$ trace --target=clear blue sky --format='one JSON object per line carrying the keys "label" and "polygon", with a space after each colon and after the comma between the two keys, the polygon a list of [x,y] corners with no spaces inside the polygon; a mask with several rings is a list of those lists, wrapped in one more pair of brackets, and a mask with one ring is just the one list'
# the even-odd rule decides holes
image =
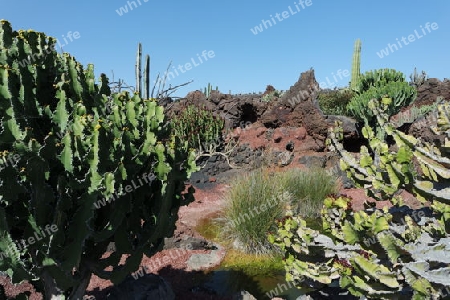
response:
{"label": "clear blue sky", "polygon": [[[224,92],[241,93],[263,91],[268,83],[281,90],[286,90],[296,82],[301,72],[314,67],[318,82],[330,82],[336,86],[346,86],[351,77],[332,78],[340,70],[350,72],[354,41],[358,38],[362,40],[361,72],[381,68],[393,68],[405,73],[407,79],[414,68],[426,71],[430,77],[442,79],[450,77],[450,17],[450,0],[420,1],[416,0],[400,1],[389,0],[367,1],[345,0],[337,1],[307,0],[245,1],[241,0],[215,1],[195,0],[183,1],[129,0],[91,1],[31,0],[0,0],[0,18],[10,21],[14,29],[31,29],[43,32],[60,40],[64,44],[64,36],[68,42],[63,49],[72,54],[83,64],[94,63],[97,74],[106,73],[110,78],[113,70],[116,78],[123,78],[129,85],[134,85],[134,71],[135,55],[138,42],[143,44],[143,52],[151,55],[151,76],[153,80],[158,72],[163,73],[171,60],[175,67],[191,62],[191,70],[177,69],[179,75],[169,81],[173,86],[193,79],[194,82],[178,91],[177,96],[185,96],[187,92],[205,87],[209,82]],[[251,29],[261,25],[263,30],[255,35]],[[70,31],[79,35],[71,41],[67,37]],[[380,58],[382,48],[390,53]],[[207,51],[213,51],[214,57],[208,57]],[[425,27],[427,23],[436,23],[433,27]],[[204,50],[208,60],[200,56]],[[267,30],[261,23],[264,19]]]}

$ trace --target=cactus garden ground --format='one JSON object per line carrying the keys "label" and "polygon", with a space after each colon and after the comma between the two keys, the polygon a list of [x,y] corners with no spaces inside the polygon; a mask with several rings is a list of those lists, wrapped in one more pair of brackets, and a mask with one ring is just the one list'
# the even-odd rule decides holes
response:
{"label": "cactus garden ground", "polygon": [[[189,268],[187,263],[192,254],[208,254],[214,250],[203,249],[195,250],[173,248],[163,250],[150,258],[145,257],[142,261],[140,270],[159,274],[170,283],[176,295],[176,299],[184,300],[201,299],[232,299],[230,294],[235,287],[235,292],[242,290],[247,290],[254,295],[263,294],[281,282],[282,276],[275,277],[271,274],[264,276],[255,275],[253,278],[241,273],[235,273],[222,271],[222,278],[214,279],[211,271],[223,264],[226,253],[225,249],[214,253],[217,257],[216,264],[205,266],[199,270],[193,270]],[[209,178],[209,182],[205,182],[196,185],[195,201],[186,206],[182,206],[179,211],[179,219],[177,223],[177,229],[174,235],[175,239],[182,240],[192,237],[199,239],[213,239],[215,234],[208,221],[220,212],[224,200],[223,195],[231,186],[226,183],[218,183],[217,181],[229,180],[237,174],[223,177]],[[110,281],[93,276],[89,285],[86,299],[105,299],[112,285]],[[258,136],[263,128],[256,126],[250,126],[245,129],[235,130],[234,134],[244,138],[246,143],[253,145],[260,143]],[[352,206],[356,211],[362,209],[364,201],[370,199],[366,197],[363,190],[352,188],[348,189],[342,188],[341,193],[354,199]],[[13,298],[19,291],[27,290],[32,291],[31,285],[26,283],[18,286],[12,286],[5,277],[0,277],[0,283],[5,286],[6,295]],[[282,171],[288,168],[306,168],[296,160],[287,167],[272,166],[273,171]],[[299,157],[306,157],[311,155],[319,157],[325,153],[308,151],[298,153]],[[240,285],[230,283],[228,287],[225,280],[239,276]],[[414,206],[419,204],[411,195],[406,195],[407,202]],[[281,138],[287,140],[295,139],[295,130],[292,136],[286,135]],[[32,294],[30,299],[42,299],[40,295]],[[233,263],[233,259],[237,261],[236,257],[231,256],[226,263]],[[378,202],[379,207],[390,204]],[[310,137],[305,137],[304,142],[308,143]],[[269,272],[271,270],[265,270],[261,273]],[[226,293],[223,288],[230,289]],[[224,296],[217,293],[224,293]]]}

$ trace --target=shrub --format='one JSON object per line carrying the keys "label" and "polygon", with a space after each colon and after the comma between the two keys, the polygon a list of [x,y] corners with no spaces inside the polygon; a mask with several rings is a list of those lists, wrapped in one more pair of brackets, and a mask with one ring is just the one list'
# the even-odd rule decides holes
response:
{"label": "shrub", "polygon": [[282,186],[279,175],[269,173],[266,169],[258,169],[248,174],[242,175],[231,182],[231,188],[227,194],[223,217],[219,220],[222,224],[220,236],[222,240],[231,241],[237,249],[247,253],[262,254],[267,254],[272,253],[276,249],[267,241],[267,232],[276,229],[274,220],[283,216],[285,210],[284,207],[290,203],[291,197],[287,192],[283,192]]}
{"label": "shrub", "polygon": [[388,97],[392,99],[391,103],[387,109],[386,113],[390,116],[394,115],[399,112],[402,108],[411,104],[416,99],[417,93],[416,89],[406,82],[391,81],[383,85],[375,84],[361,94],[354,96],[348,104],[347,109],[349,113],[358,120],[375,127],[376,119],[374,115],[367,105],[371,99],[375,99],[379,100],[384,97]]}
{"label": "shrub", "polygon": [[261,99],[261,101],[265,102],[269,102],[277,98],[280,98],[283,94],[283,92],[278,90],[274,90],[264,95]]}
{"label": "shrub", "polygon": [[344,116],[348,115],[347,109],[347,105],[350,101],[354,94],[351,90],[343,89],[338,90],[323,90],[319,92],[318,97],[318,102],[320,107],[324,114],[331,115],[342,115]]}
{"label": "shrub", "polygon": [[425,71],[421,71],[421,74],[417,73],[417,69],[415,68],[414,67],[414,71],[411,75],[410,73],[410,85],[415,87],[416,89],[425,83],[428,79],[428,77]]}
{"label": "shrub", "polygon": [[174,134],[181,139],[187,141],[188,147],[196,150],[201,153],[207,151],[214,151],[222,145],[223,141],[223,137],[222,135],[225,123],[224,119],[205,107],[197,104],[188,103],[184,107],[180,114],[172,117],[171,122]]}
{"label": "shrub", "polygon": [[359,76],[356,86],[354,90],[357,94],[362,94],[368,90],[372,87],[381,87],[391,82],[405,82],[405,75],[401,72],[394,69],[378,69],[369,71]]}
{"label": "shrub", "polygon": [[[142,100],[137,94],[131,95],[126,92],[111,95],[106,76],[102,73],[99,84],[95,81],[93,64],[85,68],[67,53],[59,54],[53,49],[57,40],[34,31],[13,31],[9,22],[1,19],[0,25],[0,155],[2,160],[11,155],[14,159],[0,167],[0,271],[5,271],[15,284],[27,279],[47,299],[81,299],[93,274],[118,284],[129,274],[137,270],[144,254],[149,257],[162,249],[165,237],[173,235],[179,207],[192,198],[192,188],[185,192],[185,182],[194,168],[194,153],[181,150],[186,147],[181,140],[171,135],[164,125],[164,108],[153,101]],[[115,251],[109,256],[104,256],[110,242],[115,242]],[[121,262],[123,254],[128,258]]]}
{"label": "shrub", "polygon": [[303,218],[314,218],[320,216],[320,211],[323,205],[323,200],[327,195],[339,193],[339,188],[340,186],[336,177],[330,174],[326,170],[319,168],[307,169],[309,170],[292,169],[285,172],[281,175],[283,183],[283,189],[293,196],[291,204],[295,212]]}

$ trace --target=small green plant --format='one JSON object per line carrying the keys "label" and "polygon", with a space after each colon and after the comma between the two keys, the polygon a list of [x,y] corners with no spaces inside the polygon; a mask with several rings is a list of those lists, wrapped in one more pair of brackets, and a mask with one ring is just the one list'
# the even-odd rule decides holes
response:
{"label": "small green plant", "polygon": [[372,87],[381,87],[391,82],[406,82],[405,76],[402,72],[392,69],[384,68],[386,69],[379,69],[368,71],[360,75],[358,80],[356,84],[356,88],[353,90],[358,94],[362,94],[368,90]]}
{"label": "small green plant", "polygon": [[347,106],[350,101],[354,95],[353,91],[346,89],[340,89],[338,90],[323,90],[319,92],[318,96],[318,100],[319,106],[324,113],[328,115],[340,115],[347,116],[348,114],[347,110]]}
{"label": "small green plant", "polygon": [[264,95],[261,99],[261,101],[265,102],[269,102],[277,98],[280,98],[283,94],[283,92],[278,90],[274,90]]}
{"label": "small green plant", "polygon": [[320,211],[323,205],[323,199],[330,194],[338,194],[340,186],[337,178],[333,175],[329,174],[326,170],[319,168],[306,169],[308,170],[293,169],[286,171],[281,175],[282,179],[283,189],[289,193],[292,197],[291,206],[295,213],[305,218],[314,218],[320,216]]}
{"label": "small green plant", "polygon": [[[206,99],[209,99],[212,91],[214,90],[212,90],[212,86],[209,82],[208,85],[208,86],[204,88],[203,93],[205,95]],[[215,91],[217,92],[219,91],[218,87],[217,85]]]}
{"label": "small green plant", "polygon": [[179,115],[172,116],[171,123],[174,134],[181,139],[187,141],[188,148],[194,149],[199,153],[207,151],[213,151],[219,148],[223,142],[223,138],[222,134],[224,129],[225,122],[224,118],[219,116],[205,107],[197,104],[192,104],[186,103]]}
{"label": "small green plant", "polygon": [[425,83],[425,82],[428,78],[428,77],[425,71],[421,71],[421,74],[417,73],[417,69],[415,68],[414,67],[414,71],[410,76],[410,85],[414,86],[416,89]]}

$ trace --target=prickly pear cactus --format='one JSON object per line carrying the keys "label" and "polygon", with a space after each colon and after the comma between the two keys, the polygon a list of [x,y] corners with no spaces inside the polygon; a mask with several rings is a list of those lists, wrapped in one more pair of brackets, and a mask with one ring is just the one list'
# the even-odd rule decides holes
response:
{"label": "prickly pear cactus", "polygon": [[[92,64],[85,68],[67,53],[59,54],[54,50],[56,39],[34,31],[13,31],[9,22],[2,20],[0,25],[0,153],[2,157],[0,173],[0,250],[3,256],[0,262],[0,270],[4,271],[16,282],[28,280],[47,297],[81,299],[93,273],[116,284],[139,267],[143,255],[151,256],[162,248],[164,237],[170,236],[174,231],[178,208],[192,198],[192,189],[185,190],[185,181],[195,168],[194,153],[181,150],[187,146],[171,133],[171,129],[165,125],[163,108],[154,101],[141,99],[137,94],[131,95],[125,92],[111,95],[105,75],[96,83]],[[110,242],[115,242],[115,250],[111,255],[103,257]]]}

